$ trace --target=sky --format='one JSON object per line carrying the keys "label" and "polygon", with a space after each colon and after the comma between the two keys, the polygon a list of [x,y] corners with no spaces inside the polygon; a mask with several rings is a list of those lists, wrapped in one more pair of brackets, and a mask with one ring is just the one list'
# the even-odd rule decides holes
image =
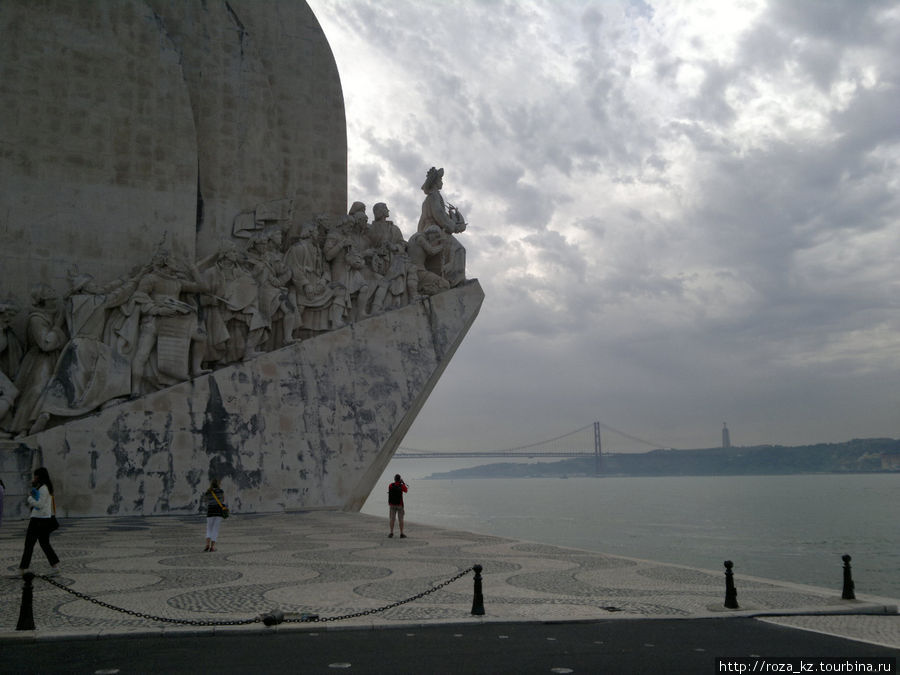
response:
{"label": "sky", "polygon": [[562,435],[598,421],[644,442],[604,432],[604,451],[716,447],[727,421],[733,445],[798,445],[900,434],[900,3],[859,0],[710,1],[576,0],[308,0],[333,50],[343,86],[348,128],[348,198],[369,205],[384,200],[407,239],[416,229],[427,168],[444,167],[444,198],[461,209],[470,225],[458,238],[467,251],[467,277],[478,279],[486,295],[481,313],[400,447],[440,450],[491,450],[521,446]]}

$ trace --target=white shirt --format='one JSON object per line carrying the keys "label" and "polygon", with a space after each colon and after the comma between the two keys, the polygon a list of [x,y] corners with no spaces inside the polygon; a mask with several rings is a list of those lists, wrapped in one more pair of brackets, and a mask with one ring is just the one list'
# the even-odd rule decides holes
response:
{"label": "white shirt", "polygon": [[30,494],[27,498],[27,503],[32,507],[31,518],[50,518],[52,515],[52,499],[47,485],[42,485],[38,491],[38,499],[34,499]]}

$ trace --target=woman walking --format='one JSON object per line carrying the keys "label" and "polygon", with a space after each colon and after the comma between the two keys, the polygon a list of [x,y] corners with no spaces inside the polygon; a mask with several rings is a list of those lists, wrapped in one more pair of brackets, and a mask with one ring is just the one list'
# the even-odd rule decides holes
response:
{"label": "woman walking", "polygon": [[19,567],[20,575],[28,572],[35,543],[39,543],[51,566],[50,577],[59,574],[59,559],[49,542],[52,525],[51,519],[54,514],[53,485],[46,467],[40,467],[34,471],[31,493],[27,498],[27,502],[31,508],[31,515],[26,533],[25,546]]}
{"label": "woman walking", "polygon": [[227,508],[224,504],[224,493],[220,486],[218,479],[211,479],[210,488],[204,494],[204,498],[207,512],[206,533],[206,543],[205,552],[212,552],[216,550],[216,542],[223,517],[227,517]]}

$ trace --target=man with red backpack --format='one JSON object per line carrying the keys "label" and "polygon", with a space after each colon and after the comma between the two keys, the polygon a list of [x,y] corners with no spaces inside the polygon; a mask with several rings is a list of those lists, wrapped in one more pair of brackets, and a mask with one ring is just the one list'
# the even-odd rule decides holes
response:
{"label": "man with red backpack", "polygon": [[399,522],[400,538],[406,538],[404,531],[404,507],[403,494],[407,492],[408,488],[401,478],[400,474],[396,474],[394,478],[394,482],[389,485],[388,492],[388,497],[390,513],[390,532],[388,537],[394,537],[394,529],[395,517]]}

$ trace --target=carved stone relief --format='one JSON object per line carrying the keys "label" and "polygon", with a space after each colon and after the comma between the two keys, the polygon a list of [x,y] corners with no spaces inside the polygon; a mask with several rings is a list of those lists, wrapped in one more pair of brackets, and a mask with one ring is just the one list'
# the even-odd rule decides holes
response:
{"label": "carved stone relief", "polygon": [[45,283],[34,286],[24,336],[18,337],[9,324],[20,308],[13,297],[0,305],[0,434],[23,437],[126,399],[138,397],[301,340],[409,304],[412,300],[457,286],[465,280],[465,250],[455,238],[468,226],[460,212],[441,197],[443,169],[431,168],[422,188],[426,195],[417,232],[406,242],[384,203],[375,204],[371,225],[363,202],[354,202],[346,216],[320,216],[293,229],[290,222],[291,200],[276,200],[236,216],[232,239],[221,241],[216,253],[190,263],[180,260],[161,244],[148,263],[124,277],[102,284],[75,268],[69,272],[69,287],[62,299]]}

